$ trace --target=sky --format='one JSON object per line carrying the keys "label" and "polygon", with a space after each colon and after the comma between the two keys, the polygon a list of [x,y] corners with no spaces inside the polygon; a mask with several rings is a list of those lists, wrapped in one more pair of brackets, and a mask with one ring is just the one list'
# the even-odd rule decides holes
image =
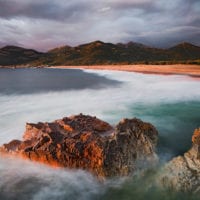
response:
{"label": "sky", "polygon": [[27,48],[32,48],[41,51],[45,51],[60,46],[68,45],[73,46],[98,40],[105,42],[120,43],[125,43],[130,41],[137,42],[156,47],[166,48],[182,42],[189,42],[200,46],[200,0],[110,0],[0,0],[0,46],[11,45],[15,45]]}

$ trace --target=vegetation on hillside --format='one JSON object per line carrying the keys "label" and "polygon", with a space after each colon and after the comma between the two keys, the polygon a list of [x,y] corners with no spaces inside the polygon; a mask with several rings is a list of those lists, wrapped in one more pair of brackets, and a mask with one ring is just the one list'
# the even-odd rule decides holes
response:
{"label": "vegetation on hillside", "polygon": [[29,64],[30,66],[57,65],[93,65],[126,64],[174,64],[178,63],[189,64],[200,64],[200,47],[187,43],[182,43],[168,49],[161,49],[149,47],[141,44],[137,43],[130,42],[126,44],[120,44],[105,43],[100,41],[97,41],[86,44],[80,45],[75,47],[65,46],[58,48],[53,49],[45,53],[40,53],[33,50],[29,50],[17,47],[12,46],[8,46],[0,49],[0,65],[10,65]]}

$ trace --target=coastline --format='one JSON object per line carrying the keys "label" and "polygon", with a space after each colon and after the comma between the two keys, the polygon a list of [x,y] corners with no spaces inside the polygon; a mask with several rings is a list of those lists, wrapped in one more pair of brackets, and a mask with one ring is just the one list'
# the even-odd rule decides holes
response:
{"label": "coastline", "polygon": [[52,66],[47,68],[67,69],[85,69],[104,70],[124,71],[130,72],[133,72],[149,74],[169,75],[185,75],[200,78],[200,65],[194,65],[180,64],[176,64],[174,65],[103,65],[83,66]]}
{"label": "coastline", "polygon": [[156,65],[136,64],[134,65],[88,65],[66,66],[62,65],[50,66],[29,66],[25,65],[11,66],[0,66],[0,69],[14,69],[41,68],[45,68],[66,69],[82,69],[101,70],[107,70],[120,71],[133,72],[146,74],[169,75],[180,75],[189,76],[195,78],[200,78],[200,65],[190,64],[184,64]]}

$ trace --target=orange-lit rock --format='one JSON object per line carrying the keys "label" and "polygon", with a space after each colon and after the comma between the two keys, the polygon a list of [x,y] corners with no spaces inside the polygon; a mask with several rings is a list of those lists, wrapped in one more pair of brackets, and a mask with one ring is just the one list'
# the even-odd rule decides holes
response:
{"label": "orange-lit rock", "polygon": [[197,129],[196,128],[193,134],[192,139],[193,144],[195,144],[200,145],[200,128]]}
{"label": "orange-lit rock", "polygon": [[157,157],[154,151],[157,141],[158,134],[155,128],[150,124],[137,119],[124,119],[115,127],[113,127],[107,123],[94,117],[80,114],[75,116],[68,117],[49,123],[43,123],[33,124],[27,123],[25,132],[23,136],[23,141],[14,140],[7,144],[5,144],[0,148],[0,152],[17,155],[24,158],[43,163],[56,167],[64,167],[88,170],[99,177],[105,177],[127,175],[134,172],[134,170],[142,166],[149,166],[149,164],[155,164]]}

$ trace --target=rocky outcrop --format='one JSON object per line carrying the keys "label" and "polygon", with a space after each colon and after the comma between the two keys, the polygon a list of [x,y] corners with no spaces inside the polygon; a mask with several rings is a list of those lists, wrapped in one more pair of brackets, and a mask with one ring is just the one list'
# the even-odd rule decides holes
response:
{"label": "rocky outcrop", "polygon": [[200,192],[200,128],[195,130],[193,135],[192,138],[192,148],[182,156],[180,156],[176,157],[166,164],[162,169],[159,175],[158,181],[159,183],[160,184],[166,188],[169,188],[173,190],[198,193]]}
{"label": "rocky outcrop", "polygon": [[151,124],[143,122],[138,119],[124,119],[121,121],[114,127],[105,122],[93,117],[80,114],[75,116],[68,117],[49,123],[39,123],[35,124],[27,123],[25,132],[22,141],[14,140],[7,144],[5,144],[0,148],[0,152],[7,155],[8,154],[21,157],[53,166],[84,169],[91,172],[99,177],[110,177],[115,176],[128,175],[138,168],[157,162],[157,157],[154,151],[157,141],[158,132]]}

